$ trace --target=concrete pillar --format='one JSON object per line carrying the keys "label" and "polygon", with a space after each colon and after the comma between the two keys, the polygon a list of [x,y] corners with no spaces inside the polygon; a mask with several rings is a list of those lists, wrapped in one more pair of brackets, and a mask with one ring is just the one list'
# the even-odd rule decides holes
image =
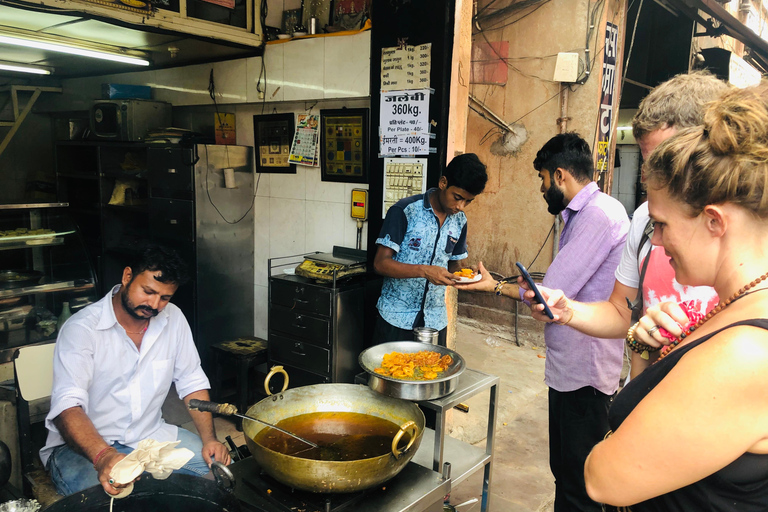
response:
{"label": "concrete pillar", "polygon": [[[473,3],[469,0],[456,0],[455,9],[454,39],[451,76],[449,117],[447,149],[446,155],[449,160],[457,155],[465,152],[466,142],[467,119],[469,112],[469,84],[471,60],[472,34],[471,28],[472,10]],[[456,324],[458,309],[458,291],[452,287],[447,287],[445,296],[448,315],[447,347],[451,348],[455,347]]]}
{"label": "concrete pillar", "polygon": [[469,86],[471,62],[472,36],[471,24],[473,3],[469,0],[456,0],[455,12],[454,39],[451,74],[449,122],[448,128],[447,155],[448,161],[457,155],[465,152],[467,127],[467,120],[469,112]]}
{"label": "concrete pillar", "polygon": [[458,291],[455,287],[447,286],[445,295],[448,323],[446,337],[446,344],[448,348],[454,349],[456,344],[456,336],[458,312]]}

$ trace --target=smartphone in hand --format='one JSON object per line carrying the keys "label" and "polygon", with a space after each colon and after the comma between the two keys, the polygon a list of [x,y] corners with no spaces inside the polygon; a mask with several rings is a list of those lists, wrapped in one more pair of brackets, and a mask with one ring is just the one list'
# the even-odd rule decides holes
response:
{"label": "smartphone in hand", "polygon": [[537,286],[534,282],[524,265],[520,262],[516,262],[516,265],[519,269],[523,277],[532,291],[535,293],[536,301],[544,306],[544,312],[550,319],[554,319],[554,315],[546,303]]}

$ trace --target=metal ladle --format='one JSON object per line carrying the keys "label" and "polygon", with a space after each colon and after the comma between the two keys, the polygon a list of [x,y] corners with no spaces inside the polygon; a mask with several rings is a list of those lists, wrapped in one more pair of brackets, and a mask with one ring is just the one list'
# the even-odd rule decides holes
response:
{"label": "metal ladle", "polygon": [[235,416],[247,420],[255,421],[271,428],[279,431],[300,441],[309,445],[313,448],[320,448],[317,444],[296,435],[284,429],[254,417],[239,414],[236,406],[227,403],[221,404],[214,402],[194,399],[190,399],[188,406],[189,410],[195,410],[227,416]]}

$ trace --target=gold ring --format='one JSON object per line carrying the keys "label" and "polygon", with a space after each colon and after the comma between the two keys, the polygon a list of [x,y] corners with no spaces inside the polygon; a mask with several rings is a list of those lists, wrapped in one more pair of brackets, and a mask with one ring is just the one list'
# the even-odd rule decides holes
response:
{"label": "gold ring", "polygon": [[659,325],[656,325],[647,331],[647,332],[649,336],[651,336],[658,331],[660,327]]}

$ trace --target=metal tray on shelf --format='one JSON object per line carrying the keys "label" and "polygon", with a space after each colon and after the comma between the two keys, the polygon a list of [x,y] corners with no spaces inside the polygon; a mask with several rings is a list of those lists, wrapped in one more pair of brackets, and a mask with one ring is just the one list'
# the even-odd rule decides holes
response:
{"label": "metal tray on shelf", "polygon": [[2,311],[0,311],[0,332],[16,330],[22,328],[26,323],[28,316],[32,309],[31,305],[21,306]]}
{"label": "metal tray on shelf", "polygon": [[33,270],[21,270],[12,269],[8,270],[0,270],[0,289],[7,289],[18,288],[38,284],[43,276],[42,272]]}
{"label": "metal tray on shelf", "polygon": [[37,234],[26,234],[14,236],[6,236],[0,237],[0,246],[8,244],[21,245],[21,244],[32,245],[38,245],[55,244],[58,237],[74,233],[76,231],[72,230],[73,231],[52,232]]}

